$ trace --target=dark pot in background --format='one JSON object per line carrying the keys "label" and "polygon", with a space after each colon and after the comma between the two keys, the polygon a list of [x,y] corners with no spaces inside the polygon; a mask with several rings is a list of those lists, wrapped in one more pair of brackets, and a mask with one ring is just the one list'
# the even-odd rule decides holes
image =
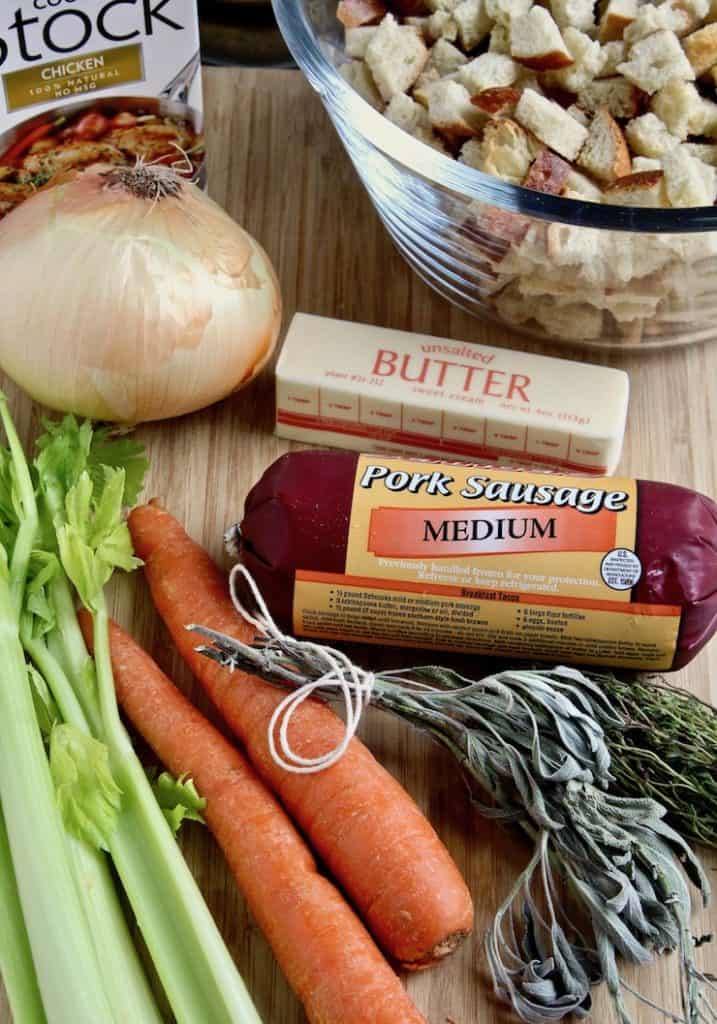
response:
{"label": "dark pot in background", "polygon": [[209,64],[229,64],[259,67],[263,66],[292,67],[294,64],[284,43],[273,16],[270,0],[199,0],[199,11],[203,62]]}

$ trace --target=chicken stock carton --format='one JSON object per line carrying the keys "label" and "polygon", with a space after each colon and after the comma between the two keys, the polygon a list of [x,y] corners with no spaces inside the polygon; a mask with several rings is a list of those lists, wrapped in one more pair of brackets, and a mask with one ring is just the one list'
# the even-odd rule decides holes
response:
{"label": "chicken stock carton", "polygon": [[0,7],[0,218],[58,173],[100,162],[132,165],[138,161],[172,164],[192,178],[203,180],[202,91],[197,0],[15,0]]}

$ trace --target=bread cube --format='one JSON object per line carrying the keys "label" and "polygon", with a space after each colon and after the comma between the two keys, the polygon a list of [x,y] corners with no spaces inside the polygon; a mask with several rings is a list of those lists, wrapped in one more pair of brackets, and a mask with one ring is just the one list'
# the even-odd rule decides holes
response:
{"label": "bread cube", "polygon": [[383,100],[387,103],[396,93],[406,92],[414,83],[422,71],[428,59],[428,51],[423,41],[413,27],[399,25],[391,14],[387,14],[368,43],[365,60]]}
{"label": "bread cube", "polygon": [[521,184],[527,175],[531,165],[541,148],[539,144],[516,122],[507,118],[489,122],[486,126],[482,140],[474,146],[464,146],[461,152],[462,158],[476,168],[513,184]]}
{"label": "bread cube", "polygon": [[688,31],[691,21],[688,11],[683,7],[676,7],[668,1],[657,6],[653,4],[646,4],[640,7],[636,17],[625,30],[623,38],[629,48],[640,40],[648,37],[656,32],[664,30],[672,32],[679,36]]}
{"label": "bread cube", "polygon": [[491,20],[496,23],[508,26],[517,18],[526,14],[533,7],[533,0],[485,0],[487,13]]}
{"label": "bread cube", "polygon": [[578,156],[578,165],[603,184],[608,185],[617,179],[631,173],[631,159],[626,140],[621,128],[606,108],[602,108],[596,113],[588,130],[588,137]]}
{"label": "bread cube", "polygon": [[469,138],[478,134],[486,118],[470,103],[470,94],[459,82],[444,79],[425,89],[428,106],[428,117],[434,130],[451,139]]}
{"label": "bread cube", "polygon": [[662,163],[660,159],[641,156],[637,156],[632,158],[632,170],[633,174],[645,171],[662,170]]}
{"label": "bread cube", "polygon": [[377,30],[377,26],[363,26],[352,28],[346,28],[345,33],[345,49],[346,55],[352,58],[361,59],[365,57],[367,47],[370,40]]}
{"label": "bread cube", "polygon": [[582,125],[587,128],[590,123],[590,116],[577,104],[571,104],[565,111]]}
{"label": "bread cube", "polygon": [[583,201],[598,202],[602,202],[603,194],[602,189],[595,184],[593,180],[573,167],[570,174],[567,179],[564,190],[562,194],[567,198],[575,198]]}
{"label": "bread cube", "polygon": [[443,10],[435,11],[426,21],[423,32],[425,38],[430,42],[438,41],[444,39],[450,42],[455,42],[458,37],[458,26],[451,12]]}
{"label": "bread cube", "polygon": [[466,51],[470,51],[482,41],[489,33],[493,22],[486,12],[486,0],[463,0],[453,9],[453,16],[458,28],[458,35],[462,46]]}
{"label": "bread cube", "polygon": [[529,68],[539,71],[568,67],[574,63],[573,58],[568,49],[559,28],[548,11],[543,7],[535,6],[527,13],[514,19],[511,24],[511,54],[514,60]]}
{"label": "bread cube", "polygon": [[575,28],[566,28],[563,33],[564,41],[573,60],[573,64],[560,70],[546,72],[542,79],[548,85],[556,85],[570,92],[577,93],[583,88],[590,84],[602,70],[604,58],[600,44],[585,33]]}
{"label": "bread cube", "polygon": [[545,73],[541,76],[536,72],[521,65],[518,65],[519,69],[519,75],[514,86],[522,91],[530,89],[541,95],[545,94],[541,83]]}
{"label": "bread cube", "polygon": [[601,48],[601,65],[599,73],[596,77],[607,78],[617,74],[618,65],[626,59],[627,49],[624,40],[615,40],[604,44]]}
{"label": "bread cube", "polygon": [[352,28],[380,21],[387,14],[387,9],[382,0],[340,0],[337,10],[337,19],[347,28]]}
{"label": "bread cube", "polygon": [[595,29],[594,6],[593,0],[550,0],[550,7],[553,17],[560,28],[565,30],[569,27],[575,28],[585,32],[591,32]]}
{"label": "bread cube", "polygon": [[573,118],[558,104],[538,94],[532,90],[526,90],[522,95],[515,112],[515,118],[523,127],[530,131],[545,144],[567,160],[574,161],[587,138],[588,132],[586,128]]}
{"label": "bread cube", "polygon": [[423,4],[425,8],[432,12],[436,12],[441,11],[451,13],[457,7],[461,0],[423,0]]}
{"label": "bread cube", "polygon": [[695,133],[703,135],[711,139],[717,138],[717,104],[712,100],[701,98],[700,115],[698,121],[699,126]]}
{"label": "bread cube", "polygon": [[633,153],[646,157],[658,157],[679,144],[680,139],[670,131],[664,123],[655,113],[649,112],[630,121],[626,126],[625,133]]}
{"label": "bread cube", "polygon": [[425,70],[435,70],[440,78],[458,71],[467,64],[468,59],[459,49],[446,39],[439,39],[431,48]]}
{"label": "bread cube", "polygon": [[460,151],[459,161],[474,169],[483,170],[482,141],[477,138],[471,138],[464,143]]}
{"label": "bread cube", "polygon": [[422,129],[430,129],[430,122],[427,110],[404,93],[398,93],[391,100],[384,112],[387,119],[411,135],[415,135]]}
{"label": "bread cube", "polygon": [[478,109],[492,118],[512,116],[522,93],[518,89],[508,86],[488,88],[473,96],[471,101]]}
{"label": "bread cube", "polygon": [[700,76],[717,64],[717,22],[705,26],[684,38],[682,42],[683,48],[696,76]]}
{"label": "bread cube", "polygon": [[672,207],[689,207],[710,206],[714,204],[717,191],[717,169],[701,162],[680,146],[661,157],[665,176],[665,187],[668,200]]}
{"label": "bread cube", "polygon": [[496,53],[486,52],[475,58],[461,68],[459,72],[458,79],[469,91],[473,95],[490,88],[512,86],[518,77],[520,67],[508,56]]}
{"label": "bread cube", "polygon": [[444,152],[445,148],[442,140],[434,133],[427,110],[404,93],[394,95],[384,112],[387,119],[412,136]]}
{"label": "bread cube", "polygon": [[523,182],[524,187],[547,194],[558,195],[562,194],[572,170],[572,165],[545,147],[537,156]]}
{"label": "bread cube", "polygon": [[615,40],[621,39],[626,28],[635,18],[638,12],[638,0],[609,0],[600,19],[599,32],[599,39],[602,44]]}
{"label": "bread cube", "polygon": [[593,112],[602,107],[606,107],[615,118],[624,119],[635,117],[640,114],[646,95],[631,82],[621,77],[615,77],[596,80],[578,91],[578,102],[581,107],[589,112]]}
{"label": "bread cube", "polygon": [[340,66],[339,73],[357,93],[373,107],[379,111],[383,110],[384,104],[368,67],[363,61],[351,61]]}
{"label": "bread cube", "polygon": [[717,167],[717,144],[697,143],[683,143],[681,147],[692,156],[704,163],[710,166]]}
{"label": "bread cube", "polygon": [[686,140],[689,134],[701,133],[706,121],[706,113],[703,99],[693,83],[674,78],[658,91],[651,101],[652,110],[662,121],[670,132],[680,140]]}
{"label": "bread cube", "polygon": [[490,35],[489,46],[489,52],[501,53],[506,55],[510,55],[510,29],[509,25],[496,23]]}
{"label": "bread cube", "polygon": [[630,48],[628,60],[618,66],[618,71],[626,78],[651,96],[673,79],[688,81],[694,80],[695,74],[674,32],[664,30],[656,32],[637,42]]}

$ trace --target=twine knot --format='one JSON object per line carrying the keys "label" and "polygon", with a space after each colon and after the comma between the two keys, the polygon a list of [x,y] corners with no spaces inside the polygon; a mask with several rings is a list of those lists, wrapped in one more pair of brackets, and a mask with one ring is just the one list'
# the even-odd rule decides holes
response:
{"label": "twine knot", "polygon": [[[230,574],[229,583],[231,599],[238,613],[277,649],[288,654],[300,650],[310,654],[324,670],[319,677],[308,681],[287,694],[278,705],[271,718],[268,731],[269,750],[274,762],[285,770],[297,774],[312,774],[324,770],[338,762],[345,754],[358,729],[363,713],[370,702],[376,681],[374,673],[366,671],[357,666],[341,651],[311,642],[296,639],[282,632],[272,617],[255,581],[244,565],[236,564]],[[343,697],[345,712],[344,734],[340,742],[331,750],[315,757],[306,758],[293,749],[288,735],[292,718],[299,708],[317,692],[333,689]],[[250,592],[256,609],[251,613],[239,597],[238,582],[240,577]]]}

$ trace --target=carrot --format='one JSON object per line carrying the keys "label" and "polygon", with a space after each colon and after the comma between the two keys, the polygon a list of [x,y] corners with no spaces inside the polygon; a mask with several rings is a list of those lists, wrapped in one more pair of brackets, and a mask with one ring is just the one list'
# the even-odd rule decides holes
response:
{"label": "carrot", "polygon": [[[110,634],[111,652],[118,699],[125,713],[162,762],[177,776],[188,773],[207,802],[203,816],[222,850],[251,911],[270,944],[284,974],[304,1006],[309,1022],[318,1024],[427,1024],[360,921],[335,887],[319,873],[311,853],[277,800],[266,788],[246,760],[184,696],[133,639],[112,622]],[[92,644],[92,619],[84,612],[79,616],[86,640]]]}
{"label": "carrot", "polygon": [[55,122],[49,122],[37,126],[15,142],[6,152],[0,160],[5,165],[12,166],[27,154],[34,144],[44,138],[52,132],[56,126]]}
{"label": "carrot", "polygon": [[[233,732],[240,739],[259,774],[278,795],[328,869],[346,891],[383,950],[408,969],[421,969],[448,955],[473,928],[473,907],[468,889],[450,855],[413,800],[359,741],[354,739],[341,761],[320,773],[308,776],[288,773],[273,761],[266,738],[270,717],[284,695],[269,683],[241,672],[232,673],[196,653],[197,638],[184,628],[194,621],[251,643],[252,629],[241,621],[231,602],[225,575],[167,511],[153,503],[134,510],[128,519],[136,551],[145,563],[145,573],[156,605],[179,650]],[[319,702],[305,702],[294,715],[289,732],[292,748],[305,757],[317,756],[337,746],[345,727],[331,709]]]}

